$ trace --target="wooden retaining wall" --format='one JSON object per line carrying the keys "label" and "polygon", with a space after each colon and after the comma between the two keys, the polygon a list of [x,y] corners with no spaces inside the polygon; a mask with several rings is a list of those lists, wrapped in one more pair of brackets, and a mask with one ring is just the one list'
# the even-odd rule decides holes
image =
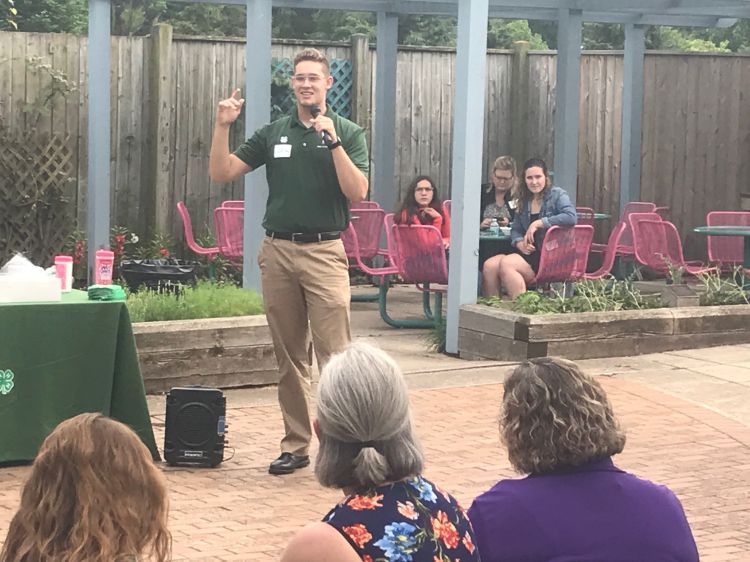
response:
{"label": "wooden retaining wall", "polygon": [[635,355],[667,351],[744,343],[750,343],[750,306],[738,305],[674,308],[622,311],[540,315],[526,315],[481,305],[466,305],[461,307],[459,315],[459,355],[465,359],[522,360],[529,358],[555,355],[571,359],[581,359]]}
{"label": "wooden retaining wall", "polygon": [[211,387],[226,388],[274,384],[278,382],[278,371],[270,334],[265,315],[242,317],[141,323],[132,324],[143,377],[147,393],[167,392],[172,387],[198,384]]}

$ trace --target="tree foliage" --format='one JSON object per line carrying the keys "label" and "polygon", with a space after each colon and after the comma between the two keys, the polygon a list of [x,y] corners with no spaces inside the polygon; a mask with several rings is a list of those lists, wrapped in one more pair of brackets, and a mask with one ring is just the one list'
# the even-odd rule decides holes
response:
{"label": "tree foliage", "polygon": [[[168,3],[164,0],[112,0],[112,33],[119,35],[146,35],[157,21],[170,23],[177,34],[208,36],[224,36],[245,37],[246,8],[236,5]],[[330,41],[346,41],[354,33],[366,33],[372,41],[376,41],[376,17],[374,13],[294,8],[275,8],[273,12],[272,37]],[[0,29],[41,32],[64,32],[85,35],[87,24],[87,0],[1,0]],[[722,52],[750,52],[750,20],[741,20],[731,27],[699,29],[651,26],[646,33],[646,49]],[[515,41],[528,41],[533,49],[557,48],[557,22],[497,19],[491,19],[488,24],[488,48],[511,48]],[[456,46],[456,18],[424,15],[400,15],[397,40],[402,44],[424,46]],[[610,50],[624,48],[624,31],[621,24],[584,23],[582,42],[583,49]]]}
{"label": "tree foliage", "polygon": [[14,0],[18,11],[16,21],[19,31],[34,32],[64,32],[76,34],[85,34],[87,27],[87,0]]}
{"label": "tree foliage", "polygon": [[17,30],[18,26],[16,22],[17,11],[14,0],[2,0],[1,4],[3,13],[0,17],[0,30]]}

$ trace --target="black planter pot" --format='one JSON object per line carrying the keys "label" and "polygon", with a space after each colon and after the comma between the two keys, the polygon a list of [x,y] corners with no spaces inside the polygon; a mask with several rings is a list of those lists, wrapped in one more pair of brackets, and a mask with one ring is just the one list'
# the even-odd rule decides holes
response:
{"label": "black planter pot", "polygon": [[198,266],[196,262],[173,259],[148,259],[146,260],[123,260],[120,266],[120,274],[125,281],[129,290],[135,292],[142,288],[158,291],[180,292],[185,285],[195,285]]}

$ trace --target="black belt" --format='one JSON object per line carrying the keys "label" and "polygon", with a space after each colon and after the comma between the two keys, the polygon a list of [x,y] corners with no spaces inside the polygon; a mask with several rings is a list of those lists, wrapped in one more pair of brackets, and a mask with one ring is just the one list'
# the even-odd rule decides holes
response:
{"label": "black belt", "polygon": [[289,240],[298,243],[315,243],[324,241],[339,240],[342,234],[338,231],[314,233],[300,233],[278,232],[267,230],[266,229],[265,234],[273,239]]}

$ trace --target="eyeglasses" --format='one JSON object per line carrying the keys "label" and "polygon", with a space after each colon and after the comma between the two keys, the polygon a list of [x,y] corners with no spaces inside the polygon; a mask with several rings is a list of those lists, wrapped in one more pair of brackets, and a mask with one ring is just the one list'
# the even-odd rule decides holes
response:
{"label": "eyeglasses", "polygon": [[292,75],[292,81],[297,84],[303,84],[307,81],[312,85],[319,83],[323,78],[322,76],[313,74],[311,75]]}
{"label": "eyeglasses", "polygon": [[415,190],[415,192],[430,192],[434,191],[434,188],[432,187],[416,187]]}
{"label": "eyeglasses", "polygon": [[508,177],[495,175],[493,176],[496,181],[500,181],[507,182],[511,181],[513,178],[513,176]]}

